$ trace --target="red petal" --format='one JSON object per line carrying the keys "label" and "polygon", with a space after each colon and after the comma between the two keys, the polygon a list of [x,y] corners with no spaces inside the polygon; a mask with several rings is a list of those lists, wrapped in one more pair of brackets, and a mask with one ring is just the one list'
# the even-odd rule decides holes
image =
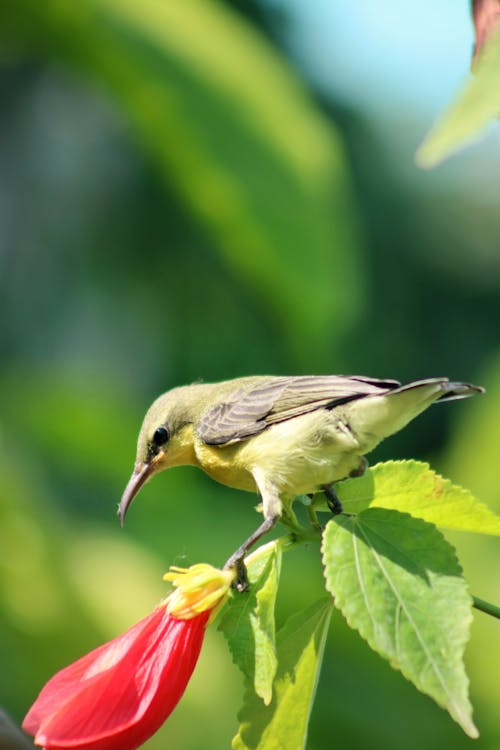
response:
{"label": "red petal", "polygon": [[46,684],[23,721],[23,728],[31,734],[36,734],[43,722],[47,722],[53,714],[60,712],[64,703],[74,695],[74,691],[80,686],[86,672],[98,667],[99,659],[113,652],[118,656],[122,647],[125,652],[128,644],[132,645],[135,640],[141,636],[141,632],[147,627],[152,619],[157,619],[160,613],[158,608],[146,618],[140,621],[126,632],[107,643],[97,648],[54,675]]}
{"label": "red petal", "polygon": [[175,620],[161,607],[120,636],[90,653],[58,673],[46,684],[22,725],[26,731],[36,735],[35,742],[47,748],[91,748],[95,750],[132,750],[155,732],[171,712],[182,695],[199,656],[209,611],[189,620]]}

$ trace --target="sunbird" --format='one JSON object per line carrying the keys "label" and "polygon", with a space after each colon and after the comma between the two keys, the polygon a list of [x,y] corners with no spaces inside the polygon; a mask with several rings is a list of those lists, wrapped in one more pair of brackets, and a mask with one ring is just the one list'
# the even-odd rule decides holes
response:
{"label": "sunbird", "polygon": [[225,566],[241,568],[243,557],[253,544],[274,526],[278,519],[293,519],[292,502],[298,496],[324,492],[333,513],[341,512],[342,508],[332,485],[337,481],[362,474],[367,466],[365,458],[383,439],[397,432],[434,402],[463,398],[484,392],[483,388],[470,384],[450,381],[444,377],[419,380],[403,385],[397,381],[358,376],[327,375],[323,376],[250,376],[214,383],[198,383],[172,389],[157,398],[146,413],[138,438],[135,468],[120,501],[118,512],[122,525],[128,508],[143,484],[160,471],[177,465],[195,465],[222,484],[259,494],[262,502],[263,522],[229,559]]}

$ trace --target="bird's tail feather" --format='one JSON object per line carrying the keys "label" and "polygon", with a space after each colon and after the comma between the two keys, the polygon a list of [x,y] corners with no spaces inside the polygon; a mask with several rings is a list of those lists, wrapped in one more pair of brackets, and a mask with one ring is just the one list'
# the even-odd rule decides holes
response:
{"label": "bird's tail feather", "polygon": [[457,382],[450,382],[448,378],[431,378],[411,382],[396,389],[391,392],[393,394],[422,387],[436,385],[437,391],[442,394],[436,397],[436,401],[453,400],[466,398],[480,393],[484,393],[485,389],[479,386],[467,383]]}
{"label": "bird's tail feather", "polygon": [[475,385],[466,383],[452,382],[444,384],[443,395],[437,400],[450,400],[466,398],[477,394],[481,394],[485,392],[485,388]]}
{"label": "bird's tail feather", "polygon": [[431,378],[412,382],[389,391],[382,395],[368,396],[353,402],[353,407],[350,411],[349,422],[351,426],[363,445],[370,445],[369,451],[382,439],[397,432],[436,401],[462,398],[483,392],[483,388],[463,383],[451,382],[446,378]]}

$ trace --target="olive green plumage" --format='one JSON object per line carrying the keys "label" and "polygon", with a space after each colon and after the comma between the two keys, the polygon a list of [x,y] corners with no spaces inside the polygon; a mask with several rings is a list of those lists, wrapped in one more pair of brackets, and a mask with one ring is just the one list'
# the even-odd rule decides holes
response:
{"label": "olive green plumage", "polygon": [[394,380],[381,380],[359,376],[252,376],[210,384],[201,383],[172,389],[156,399],[146,414],[139,436],[135,469],[122,498],[119,510],[122,521],[131,502],[144,482],[158,472],[175,465],[190,464],[197,466],[220,483],[261,494],[264,520],[251,541],[272,526],[297,495],[315,493],[337,481],[362,471],[366,462],[363,457],[375,448],[382,439],[398,431],[435,401],[463,398],[482,392],[482,388],[464,383],[451,382],[446,378],[433,378],[402,385]]}

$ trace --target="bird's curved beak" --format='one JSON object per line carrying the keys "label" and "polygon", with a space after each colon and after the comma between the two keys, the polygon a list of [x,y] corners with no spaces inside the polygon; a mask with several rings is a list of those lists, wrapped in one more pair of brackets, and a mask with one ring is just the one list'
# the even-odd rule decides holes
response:
{"label": "bird's curved beak", "polygon": [[141,488],[155,471],[154,461],[147,463],[137,463],[123,493],[118,508],[118,514],[120,521],[120,525],[123,526],[125,517],[128,509],[134,499]]}

